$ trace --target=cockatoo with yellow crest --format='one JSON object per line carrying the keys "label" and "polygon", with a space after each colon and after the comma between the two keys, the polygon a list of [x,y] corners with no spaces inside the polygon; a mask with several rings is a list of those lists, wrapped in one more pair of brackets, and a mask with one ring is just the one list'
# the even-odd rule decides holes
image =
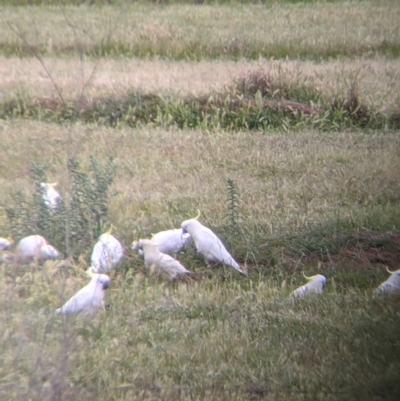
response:
{"label": "cockatoo with yellow crest", "polygon": [[[164,253],[174,257],[183,250],[189,240],[191,240],[191,237],[189,233],[184,234],[182,229],[180,228],[178,229],[173,229],[162,231],[152,235],[151,241],[158,246],[158,250],[162,253]],[[137,247],[138,241],[133,241],[131,248],[138,251],[139,255],[143,257],[143,253],[142,249]]]}
{"label": "cockatoo with yellow crest", "polygon": [[40,186],[42,190],[42,198],[45,204],[48,208],[53,210],[57,208],[62,199],[59,193],[53,188],[57,185],[57,181],[53,183],[40,183]]}
{"label": "cockatoo with yellow crest", "polygon": [[27,262],[31,260],[38,260],[42,261],[50,259],[57,259],[61,258],[61,253],[51,245],[47,241],[45,238],[39,235],[31,235],[21,239],[17,244],[16,251],[17,259],[24,262]]}
{"label": "cockatoo with yellow crest", "polygon": [[188,233],[183,233],[183,231],[180,227],[179,229],[173,229],[162,231],[152,235],[151,241],[157,245],[160,252],[174,256],[183,250],[187,242],[191,239],[191,235]]}
{"label": "cockatoo with yellow crest", "polygon": [[198,215],[194,218],[182,222],[181,226],[184,233],[189,233],[194,241],[197,252],[203,255],[207,263],[211,264],[216,263],[232,267],[242,274],[246,275],[238,263],[234,259],[214,232],[200,223],[197,219],[201,216],[199,211]]}
{"label": "cockatoo with yellow crest", "polygon": [[98,274],[91,272],[87,273],[92,277],[90,281],[86,286],[82,288],[63,305],[63,306],[56,310],[56,314],[65,315],[74,315],[78,314],[93,315],[100,309],[105,309],[104,299],[105,295],[105,292],[109,286],[111,281],[110,277],[104,274]]}
{"label": "cockatoo with yellow crest", "polygon": [[114,237],[111,233],[112,231],[112,226],[109,231],[103,234],[99,237],[98,242],[94,245],[91,256],[91,271],[95,273],[104,273],[110,271],[119,265],[122,261],[124,257],[124,250],[122,245],[119,240]]}
{"label": "cockatoo with yellow crest", "polygon": [[146,267],[150,272],[163,273],[167,274],[171,279],[173,279],[181,275],[190,274],[191,272],[186,269],[179,261],[175,259],[171,256],[167,254],[160,252],[157,245],[153,241],[146,239],[142,239],[135,243],[133,249],[143,251],[144,259]]}
{"label": "cockatoo with yellow crest", "polygon": [[375,291],[374,295],[393,294],[395,293],[400,294],[400,270],[392,271],[391,271],[387,268],[386,267],[387,272],[391,275],[390,276],[387,280],[380,284],[376,290]]}
{"label": "cockatoo with yellow crest", "polygon": [[292,297],[303,297],[309,294],[320,294],[323,292],[324,288],[326,285],[327,281],[326,277],[320,274],[308,277],[303,272],[303,276],[308,280],[308,283],[298,288],[294,291],[291,294]]}

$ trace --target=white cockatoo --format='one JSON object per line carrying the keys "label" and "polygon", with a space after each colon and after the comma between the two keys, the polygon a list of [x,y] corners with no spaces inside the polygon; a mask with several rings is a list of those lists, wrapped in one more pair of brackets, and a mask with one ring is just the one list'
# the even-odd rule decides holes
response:
{"label": "white cockatoo", "polygon": [[[162,231],[152,235],[151,241],[158,246],[158,250],[162,253],[164,253],[174,257],[181,251],[183,250],[189,240],[191,240],[191,235],[188,233],[183,234],[183,230],[181,229],[173,229]],[[143,256],[143,250],[138,246],[138,241],[134,241],[131,246],[131,249],[137,251],[142,258]]]}
{"label": "white cockatoo", "polygon": [[376,288],[374,295],[393,294],[395,293],[400,294],[400,270],[392,271],[394,272],[390,271],[388,268],[386,269],[390,275],[390,277]]}
{"label": "white cockatoo", "polygon": [[303,275],[309,282],[293,291],[291,294],[292,297],[303,297],[309,294],[321,294],[323,291],[327,281],[326,277],[320,274],[308,277],[303,273]]}
{"label": "white cockatoo", "polygon": [[61,197],[59,193],[53,188],[57,185],[57,181],[53,183],[40,183],[40,186],[42,190],[42,198],[45,204],[48,208],[53,210],[56,209],[61,201]]}
{"label": "white cockatoo", "polygon": [[82,288],[63,305],[63,306],[56,310],[56,314],[67,315],[84,313],[82,314],[92,315],[100,309],[105,309],[104,299],[105,295],[105,292],[109,286],[111,281],[110,277],[104,274],[89,273],[92,277],[90,281],[86,286]]}
{"label": "white cockatoo", "polygon": [[191,235],[188,233],[183,233],[182,227],[178,229],[173,229],[162,231],[152,235],[151,241],[157,245],[158,245],[158,250],[162,253],[168,254],[172,256],[176,255],[183,250],[187,242],[191,239]]}
{"label": "white cockatoo", "polygon": [[17,245],[16,250],[16,254],[19,261],[39,260],[42,261],[50,259],[57,259],[61,258],[61,253],[51,245],[47,241],[45,238],[39,235],[31,235],[21,239]]}
{"label": "white cockatoo", "polygon": [[190,274],[191,272],[186,269],[179,261],[175,259],[171,256],[167,254],[160,252],[157,245],[151,240],[145,239],[141,239],[135,244],[135,249],[141,249],[143,252],[145,264],[147,269],[151,272],[161,273],[165,273],[172,279],[176,278],[176,277],[181,275]]}
{"label": "white cockatoo", "polygon": [[103,273],[108,272],[115,268],[121,262],[124,257],[124,250],[122,244],[111,234],[112,230],[112,226],[109,231],[103,234],[99,237],[98,242],[94,245],[91,256],[91,270],[95,273]]}
{"label": "white cockatoo", "polygon": [[232,267],[244,275],[247,275],[226,249],[224,245],[213,231],[201,224],[197,219],[201,216],[199,211],[198,214],[195,218],[188,220],[182,222],[181,226],[184,233],[188,232],[191,236],[195,244],[197,252],[203,255],[207,263],[217,263]]}
{"label": "white cockatoo", "polygon": [[9,250],[11,247],[13,243],[13,240],[10,238],[4,238],[0,237],[0,251],[3,250]]}

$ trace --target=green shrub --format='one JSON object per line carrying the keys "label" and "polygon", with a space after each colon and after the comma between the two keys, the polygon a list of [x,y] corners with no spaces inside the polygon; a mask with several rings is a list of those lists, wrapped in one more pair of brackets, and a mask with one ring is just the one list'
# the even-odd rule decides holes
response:
{"label": "green shrub", "polygon": [[98,237],[106,224],[109,224],[108,212],[109,188],[114,179],[116,167],[112,158],[108,159],[103,167],[96,159],[90,157],[90,173],[85,172],[76,159],[70,158],[68,162],[68,173],[70,178],[69,193],[64,195],[56,209],[50,209],[44,203],[42,197],[43,193],[40,183],[47,181],[44,167],[37,164],[32,164],[31,171],[35,189],[31,200],[20,192],[16,193],[14,201],[15,206],[6,208],[8,229],[14,239],[18,240],[25,236],[35,234],[42,235],[55,247],[69,256],[76,255],[92,244],[94,239]]}

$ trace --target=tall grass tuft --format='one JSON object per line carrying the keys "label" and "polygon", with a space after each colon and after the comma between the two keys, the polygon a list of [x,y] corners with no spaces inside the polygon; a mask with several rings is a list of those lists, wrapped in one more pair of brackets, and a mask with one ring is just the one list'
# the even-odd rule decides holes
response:
{"label": "tall grass tuft", "polygon": [[7,223],[10,234],[17,240],[27,235],[36,234],[44,236],[57,248],[69,256],[78,255],[94,241],[109,222],[108,212],[109,188],[114,179],[116,170],[114,159],[110,158],[102,165],[94,158],[90,156],[90,173],[84,171],[77,160],[71,157],[68,162],[68,171],[70,178],[70,192],[64,195],[57,208],[53,210],[46,206],[42,198],[43,193],[40,183],[46,181],[45,167],[34,162],[31,167],[31,174],[35,189],[31,200],[20,191],[14,195],[14,205],[6,208]]}
{"label": "tall grass tuft", "polygon": [[239,222],[240,217],[239,214],[239,197],[236,184],[230,177],[227,181],[227,205],[228,209],[227,218],[229,222],[230,228],[233,230],[237,229]]}

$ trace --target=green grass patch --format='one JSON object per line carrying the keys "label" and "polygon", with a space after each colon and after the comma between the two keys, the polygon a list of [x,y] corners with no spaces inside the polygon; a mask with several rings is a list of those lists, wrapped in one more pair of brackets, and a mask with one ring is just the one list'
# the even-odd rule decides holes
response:
{"label": "green grass patch", "polygon": [[[51,316],[60,301],[59,288],[68,280],[74,284],[65,288],[64,297],[83,282],[67,267],[57,273],[51,264],[47,264],[41,274],[35,273],[34,281],[9,271],[3,272],[2,282],[6,281],[9,288],[29,286],[29,294],[10,292],[7,299],[2,297],[2,316],[8,327],[0,342],[3,357],[2,368],[10,373],[3,377],[1,391],[8,398],[27,393],[31,399],[54,398],[57,394],[66,399],[78,399],[88,393],[100,400],[113,398],[149,400],[161,396],[165,399],[232,399],[243,400],[249,397],[298,400],[310,399],[396,399],[400,393],[396,373],[399,367],[399,327],[397,323],[398,297],[372,299],[369,292],[354,286],[340,292],[328,286],[324,296],[295,301],[287,297],[290,288],[278,288],[273,281],[250,279],[250,286],[241,280],[204,282],[188,284],[164,285],[152,280],[137,282],[130,276],[115,278],[107,298],[111,308],[89,322],[79,318],[65,320]],[[51,281],[42,277],[52,271]],[[38,302],[38,288],[41,292],[41,302]]]}
{"label": "green grass patch", "polygon": [[125,125],[133,127],[149,124],[154,126],[167,127],[236,130],[264,130],[280,128],[289,129],[309,127],[324,130],[340,130],[346,128],[399,129],[399,117],[396,113],[385,115],[362,104],[355,83],[350,89],[347,98],[326,99],[322,93],[311,86],[294,81],[286,81],[279,78],[273,78],[266,72],[260,70],[250,72],[234,80],[229,89],[223,92],[197,96],[186,96],[154,94],[135,91],[118,98],[114,97],[100,98],[89,101],[82,99],[76,102],[46,98],[38,99],[18,98],[0,103],[0,118],[30,118],[52,122],[63,123],[79,121],[89,124],[103,124],[114,127]]}

